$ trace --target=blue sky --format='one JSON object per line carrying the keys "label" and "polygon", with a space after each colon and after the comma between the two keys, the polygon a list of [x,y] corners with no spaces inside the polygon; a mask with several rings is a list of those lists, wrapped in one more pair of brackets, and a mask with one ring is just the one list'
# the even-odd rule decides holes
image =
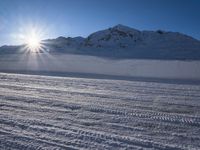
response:
{"label": "blue sky", "polygon": [[59,36],[88,36],[90,33],[119,24],[123,24],[141,30],[154,30],[161,29],[169,31],[175,31],[184,33],[194,37],[200,40],[200,0],[0,0],[0,45],[9,44],[16,44],[20,43],[17,39],[16,35],[24,31],[23,28],[26,28],[30,26],[35,26],[45,33],[43,37],[44,39],[49,38],[55,38]]}

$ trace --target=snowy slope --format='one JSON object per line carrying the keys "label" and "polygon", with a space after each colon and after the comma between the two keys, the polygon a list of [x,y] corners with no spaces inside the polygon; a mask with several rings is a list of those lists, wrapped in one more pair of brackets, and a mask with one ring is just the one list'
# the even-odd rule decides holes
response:
{"label": "snowy slope", "polygon": [[5,74],[0,73],[0,149],[3,150],[27,150],[45,149],[50,150],[57,149],[61,150],[76,149],[88,149],[111,150],[122,149],[139,150],[143,149],[166,150],[195,150],[200,149],[200,105],[199,101],[200,93],[200,86],[194,85],[170,84],[147,82],[119,81],[120,80],[100,80],[94,79],[72,78],[35,76],[31,75]]}
{"label": "snowy slope", "polygon": [[86,39],[85,50],[87,50],[89,54],[94,55],[107,57],[122,58],[133,58],[154,59],[200,59],[200,42],[186,35],[180,33],[170,32],[165,32],[160,30],[156,31],[141,31],[134,29],[121,25],[116,25],[118,26],[101,31],[92,34]]}
{"label": "snowy slope", "polygon": [[[59,37],[55,39],[44,40],[43,43],[47,52],[54,53],[65,53],[76,54],[97,56],[111,58],[125,58],[150,59],[154,59],[177,60],[175,59],[184,60],[200,60],[200,41],[186,35],[180,33],[174,32],[167,32],[159,30],[157,31],[141,31],[122,25],[118,25],[111,28],[100,31],[93,33],[86,38],[78,37],[73,38],[69,37],[67,38],[63,37]],[[13,53],[24,53],[19,50],[22,46],[16,47],[4,46],[0,48],[0,54]]]}

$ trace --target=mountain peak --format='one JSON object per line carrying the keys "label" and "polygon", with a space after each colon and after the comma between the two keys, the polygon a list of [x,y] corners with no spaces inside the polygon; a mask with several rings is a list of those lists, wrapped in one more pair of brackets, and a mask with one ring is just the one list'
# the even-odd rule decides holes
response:
{"label": "mountain peak", "polygon": [[118,24],[113,27],[114,28],[129,28],[129,27],[122,24]]}
{"label": "mountain peak", "polygon": [[114,29],[115,29],[123,31],[132,31],[141,32],[138,30],[125,25],[119,24],[111,28]]}
{"label": "mountain peak", "polygon": [[60,39],[66,39],[66,37],[62,36],[58,36],[60,37],[55,38],[59,40]]}

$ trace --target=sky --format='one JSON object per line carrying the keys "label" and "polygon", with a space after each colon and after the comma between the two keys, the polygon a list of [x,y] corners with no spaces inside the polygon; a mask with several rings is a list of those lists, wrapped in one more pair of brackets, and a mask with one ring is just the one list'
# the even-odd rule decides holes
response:
{"label": "sky", "polygon": [[118,24],[122,24],[128,26],[141,30],[156,30],[160,29],[168,31],[180,32],[191,36],[200,40],[200,0],[0,0],[0,45],[11,45],[23,43],[19,37],[30,31],[30,28],[36,28],[41,33],[43,39],[55,38],[61,36],[70,37],[81,36],[86,37],[93,32],[114,26]]}

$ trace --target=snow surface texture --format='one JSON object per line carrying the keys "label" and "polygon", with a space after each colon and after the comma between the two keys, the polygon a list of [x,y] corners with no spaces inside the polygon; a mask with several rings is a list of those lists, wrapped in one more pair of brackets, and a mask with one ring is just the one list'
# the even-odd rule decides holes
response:
{"label": "snow surface texture", "polygon": [[[197,40],[189,36],[176,32],[167,32],[159,30],[157,31],[141,31],[122,25],[118,25],[111,28],[100,31],[93,33],[86,38],[78,37],[73,38],[71,37],[66,38],[64,37],[59,37],[55,39],[51,39],[42,41],[46,51],[50,53],[63,53],[74,54],[89,55],[110,58],[115,58],[119,59],[123,58],[146,59],[177,60],[200,60],[200,41]],[[0,54],[24,53],[23,48],[25,46],[4,46],[0,48]]]}
{"label": "snow surface texture", "polygon": [[6,74],[0,73],[0,149],[17,149],[21,150],[26,149],[99,149],[164,149],[172,150],[187,149],[200,149],[200,90],[200,85],[188,85],[145,82],[110,80],[89,79],[60,77],[54,77],[30,75]]}
{"label": "snow surface texture", "polygon": [[16,72],[25,71],[40,71],[59,72],[63,72],[86,73],[90,73],[108,75],[118,76],[135,77],[158,78],[177,79],[181,79],[200,80],[200,61],[175,61],[153,60],[122,60],[104,59],[96,57],[91,56],[71,55],[64,54],[60,55],[40,54],[29,54],[25,55],[18,54],[14,55],[6,55],[0,57],[0,71],[12,71]]}

